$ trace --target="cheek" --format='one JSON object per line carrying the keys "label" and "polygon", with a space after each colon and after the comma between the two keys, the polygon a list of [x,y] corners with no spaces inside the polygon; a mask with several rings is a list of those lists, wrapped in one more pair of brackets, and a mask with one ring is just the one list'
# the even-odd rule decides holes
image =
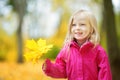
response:
{"label": "cheek", "polygon": [[88,31],[89,30],[88,27],[82,27],[83,32],[84,31]]}
{"label": "cheek", "polygon": [[71,28],[70,32],[73,33],[74,29],[75,28]]}
{"label": "cheek", "polygon": [[84,27],[83,30],[86,34],[88,33],[89,35],[90,31],[90,28],[86,27]]}

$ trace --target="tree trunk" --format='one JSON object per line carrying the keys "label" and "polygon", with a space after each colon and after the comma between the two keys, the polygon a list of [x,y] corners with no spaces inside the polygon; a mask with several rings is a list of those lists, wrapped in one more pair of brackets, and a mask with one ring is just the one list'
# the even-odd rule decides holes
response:
{"label": "tree trunk", "polygon": [[115,21],[115,17],[113,9],[112,0],[103,0],[104,2],[103,17],[103,18],[105,22],[103,22],[106,32],[107,38],[107,44],[109,56],[111,65],[112,72],[113,78],[113,80],[120,80],[120,68],[119,70],[120,66],[120,57],[118,43],[117,39],[118,41],[117,37],[116,28]]}
{"label": "tree trunk", "polygon": [[23,45],[22,32],[22,25],[23,19],[23,15],[20,16],[19,14],[19,24],[17,32],[17,40],[18,44],[17,42],[18,46],[18,63],[22,63],[23,61],[23,54],[22,56],[23,50]]}
{"label": "tree trunk", "polygon": [[22,36],[22,26],[23,20],[26,10],[27,3],[26,0],[10,0],[10,5],[11,3],[14,9],[17,13],[19,17],[19,23],[17,33],[17,37],[18,45],[17,43],[18,47],[18,63],[22,63],[23,61],[23,43],[22,39],[23,41]]}

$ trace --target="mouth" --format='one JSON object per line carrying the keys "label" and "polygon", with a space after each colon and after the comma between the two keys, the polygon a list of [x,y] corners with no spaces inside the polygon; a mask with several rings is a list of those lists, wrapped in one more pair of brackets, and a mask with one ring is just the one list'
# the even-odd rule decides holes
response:
{"label": "mouth", "polygon": [[84,33],[82,32],[75,32],[76,35],[82,35]]}

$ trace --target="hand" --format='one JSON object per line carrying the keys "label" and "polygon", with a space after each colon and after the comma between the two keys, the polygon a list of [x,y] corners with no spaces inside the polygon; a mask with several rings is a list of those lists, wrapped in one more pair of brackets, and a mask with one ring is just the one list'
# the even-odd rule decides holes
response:
{"label": "hand", "polygon": [[49,71],[49,67],[47,67],[51,65],[51,63],[49,59],[46,59],[42,66],[42,69],[44,72]]}
{"label": "hand", "polygon": [[42,68],[43,71],[46,71],[46,67],[47,67],[46,63],[47,62],[43,63]]}

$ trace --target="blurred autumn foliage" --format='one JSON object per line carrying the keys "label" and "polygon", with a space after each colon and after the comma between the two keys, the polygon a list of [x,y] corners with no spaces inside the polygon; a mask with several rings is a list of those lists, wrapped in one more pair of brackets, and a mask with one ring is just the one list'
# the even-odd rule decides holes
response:
{"label": "blurred autumn foliage", "polygon": [[[0,29],[0,34],[2,34],[2,35],[0,35],[0,44],[1,46],[0,46],[0,61],[5,61],[6,60],[6,61],[10,61],[11,62],[11,61],[16,61],[17,55],[16,53],[17,52],[17,48],[16,48],[16,39],[15,39],[16,38],[15,35],[12,36],[10,36],[5,33],[5,31],[2,30],[2,29]],[[3,35],[4,34],[4,35]]]}
{"label": "blurred autumn foliage", "polygon": [[[14,63],[9,63],[1,62],[0,65],[0,80],[58,80],[58,79],[54,79],[50,77],[46,77],[46,75],[42,72],[41,67],[42,67],[43,59],[42,61],[41,59],[39,64],[34,64],[34,65],[31,63],[18,64]],[[61,80],[67,80],[65,79],[59,79]]]}

